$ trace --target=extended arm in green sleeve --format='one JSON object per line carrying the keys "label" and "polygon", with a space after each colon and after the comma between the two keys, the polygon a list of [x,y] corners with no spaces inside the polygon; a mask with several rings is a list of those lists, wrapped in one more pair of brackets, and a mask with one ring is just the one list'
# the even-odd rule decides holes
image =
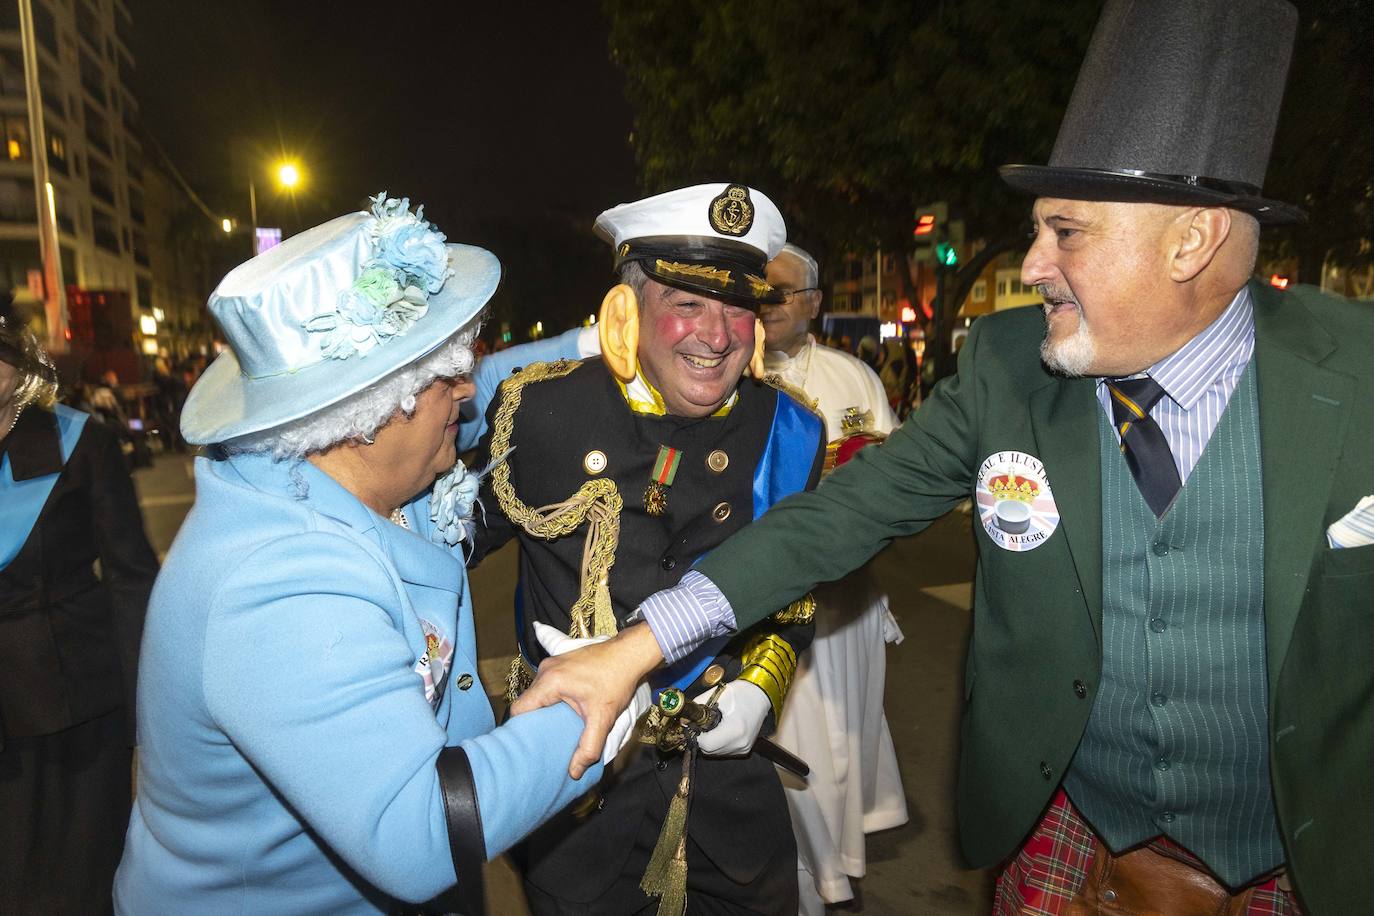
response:
{"label": "extended arm in green sleeve", "polygon": [[917,533],[969,495],[972,470],[976,463],[978,388],[975,370],[980,326],[975,323],[960,354],[958,374],[940,383],[920,410],[881,444],[862,449],[855,458],[824,479],[814,491],[792,496],[773,507],[758,521],[735,534],[696,566],[720,589],[730,603],[738,630],[743,630],[809,591],[818,583],[832,581],[861,566],[893,538]]}

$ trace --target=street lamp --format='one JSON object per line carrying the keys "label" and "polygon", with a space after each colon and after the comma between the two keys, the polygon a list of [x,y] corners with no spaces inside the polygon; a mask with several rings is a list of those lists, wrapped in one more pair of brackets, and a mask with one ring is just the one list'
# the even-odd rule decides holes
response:
{"label": "street lamp", "polygon": [[[276,180],[280,186],[292,191],[301,182],[301,173],[297,163],[285,161],[278,164],[276,170]],[[257,236],[258,222],[257,215],[255,182],[250,174],[249,184],[250,206],[250,218],[252,230],[252,249],[255,256],[258,252],[257,247],[258,241]]]}

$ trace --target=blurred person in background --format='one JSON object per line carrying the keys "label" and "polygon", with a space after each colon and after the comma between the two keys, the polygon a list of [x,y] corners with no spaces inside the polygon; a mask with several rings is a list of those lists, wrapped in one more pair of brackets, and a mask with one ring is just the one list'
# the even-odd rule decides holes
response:
{"label": "blurred person in background", "polygon": [[907,402],[909,390],[915,377],[913,353],[902,338],[891,338],[882,343],[877,369],[885,390],[889,406],[895,411],[901,410]]}
{"label": "blurred person in background", "polygon": [[136,494],[114,432],[86,414],[56,402],[57,380],[50,359],[5,303],[0,303],[0,813],[0,913],[86,916],[110,911],[110,886],[122,849],[131,801],[131,767],[135,740],[134,695],[140,636],[158,562],[146,536]]}
{"label": "blurred person in background", "polygon": [[154,361],[153,382],[155,393],[153,404],[156,424],[165,451],[185,452],[186,445],[179,432],[179,414],[187,392],[179,373],[174,374],[167,356],[160,356]]}
{"label": "blurred person in background", "polygon": [[126,437],[128,430],[127,415],[120,397],[120,384],[117,373],[113,370],[105,370],[97,381],[86,387],[89,393],[89,402],[94,411],[95,418],[113,427],[121,437]]}
{"label": "blurred person in background", "polygon": [[[776,741],[809,763],[812,774],[805,780],[781,773],[797,839],[801,912],[807,916],[821,916],[826,905],[853,899],[850,877],[861,878],[866,870],[865,833],[899,826],[907,821],[907,810],[893,743],[883,709],[887,642],[901,641],[901,632],[867,566],[839,581],[816,587],[816,635],[809,654],[801,660],[777,732]],[[766,280],[785,297],[781,303],[762,307],[761,316],[766,335],[765,369],[810,397],[824,420],[832,455],[847,441],[885,437],[897,424],[881,380],[865,363],[847,353],[819,344],[809,330],[823,303],[816,260],[803,249],[788,243],[768,265]]]}
{"label": "blurred person in background", "polygon": [[[881,368],[881,349],[877,338],[870,335],[866,335],[860,339],[854,355],[876,373]],[[839,349],[849,350],[842,339]]]}

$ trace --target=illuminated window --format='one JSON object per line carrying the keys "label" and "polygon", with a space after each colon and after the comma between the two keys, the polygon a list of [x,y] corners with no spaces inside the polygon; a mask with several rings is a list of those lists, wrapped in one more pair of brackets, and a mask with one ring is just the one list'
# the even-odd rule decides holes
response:
{"label": "illuminated window", "polygon": [[9,161],[28,159],[30,153],[29,136],[27,118],[21,115],[8,115],[3,118],[6,151]]}

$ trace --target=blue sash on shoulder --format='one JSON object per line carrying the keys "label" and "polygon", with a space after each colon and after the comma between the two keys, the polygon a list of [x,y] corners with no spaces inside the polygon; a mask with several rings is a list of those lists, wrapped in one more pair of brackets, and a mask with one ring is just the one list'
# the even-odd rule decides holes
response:
{"label": "blue sash on shoulder", "polygon": [[[756,468],[753,483],[753,517],[755,521],[773,505],[784,498],[805,489],[823,434],[822,420],[789,396],[779,391],[771,432]],[[656,697],[669,686],[682,690],[693,683],[711,663],[732,636],[726,635],[708,640],[687,656],[650,676]]]}
{"label": "blue sash on shoulder", "polygon": [[[27,540],[59,476],[59,472],[17,482],[13,478],[9,455],[0,460],[0,570],[7,568]],[[61,457],[64,467],[71,454],[88,418],[86,414],[59,404],[54,407],[58,425]]]}

